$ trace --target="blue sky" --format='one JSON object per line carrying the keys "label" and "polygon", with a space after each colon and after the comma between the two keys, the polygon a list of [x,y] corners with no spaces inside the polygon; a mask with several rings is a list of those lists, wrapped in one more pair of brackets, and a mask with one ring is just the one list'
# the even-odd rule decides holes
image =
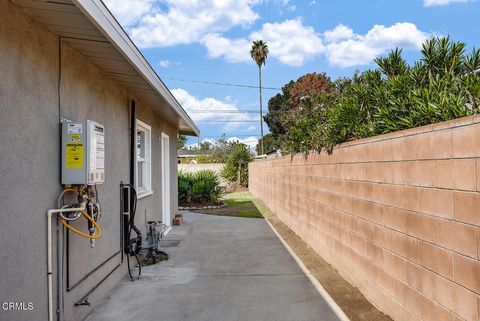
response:
{"label": "blue sky", "polygon": [[[404,48],[404,56],[410,61],[418,58],[421,44],[424,40],[437,35],[449,35],[455,40],[467,43],[469,51],[473,47],[480,47],[478,32],[480,28],[480,0],[310,0],[304,1],[268,0],[103,0],[124,27],[150,63],[186,110],[258,110],[258,91],[254,89],[210,85],[174,80],[181,79],[251,85],[258,85],[258,69],[249,56],[251,40],[264,39],[269,46],[270,54],[263,72],[263,86],[280,88],[288,82],[310,72],[326,72],[332,79],[350,75],[356,70],[372,68],[372,58],[386,54],[391,49],[398,46]],[[190,113],[201,129],[201,139],[215,139],[225,133],[229,137],[243,141],[253,146],[260,132],[259,122],[212,123],[203,121],[222,120],[259,120],[258,114],[248,114]],[[264,90],[264,105],[266,110],[268,100],[276,91]],[[189,138],[189,144],[197,143],[197,138]],[[269,128],[264,124],[265,133]]]}

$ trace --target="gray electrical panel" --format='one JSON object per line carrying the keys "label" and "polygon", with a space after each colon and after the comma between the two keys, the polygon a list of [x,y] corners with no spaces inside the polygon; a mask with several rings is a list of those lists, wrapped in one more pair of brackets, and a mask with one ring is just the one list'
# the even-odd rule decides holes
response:
{"label": "gray electrical panel", "polygon": [[61,172],[62,176],[61,181],[62,184],[77,185],[92,185],[104,183],[105,177],[105,143],[104,126],[93,121],[87,120],[86,123],[66,122],[62,122],[62,156],[61,163],[62,168]]}

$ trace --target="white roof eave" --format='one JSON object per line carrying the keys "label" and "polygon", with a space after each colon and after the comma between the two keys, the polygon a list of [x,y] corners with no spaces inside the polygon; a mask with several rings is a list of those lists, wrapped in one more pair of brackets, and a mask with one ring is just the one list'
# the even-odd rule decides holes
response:
{"label": "white roof eave", "polygon": [[126,33],[101,0],[70,0],[98,29],[122,55],[131,65],[168,104],[175,112],[186,124],[191,130],[183,132],[198,136],[200,132],[199,128],[188,115],[158,76]]}

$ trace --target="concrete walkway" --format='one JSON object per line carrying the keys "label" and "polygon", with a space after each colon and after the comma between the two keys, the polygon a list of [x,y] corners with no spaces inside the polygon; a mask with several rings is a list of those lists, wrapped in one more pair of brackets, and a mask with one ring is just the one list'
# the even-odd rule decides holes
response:
{"label": "concrete walkway", "polygon": [[338,321],[334,314],[263,219],[235,218],[189,213],[184,213],[185,224],[172,230],[164,242],[164,250],[171,255],[169,261],[144,268],[141,279],[134,282],[126,279],[113,292],[86,320],[92,321],[118,321],[122,320],[161,321],[191,320],[196,321]]}

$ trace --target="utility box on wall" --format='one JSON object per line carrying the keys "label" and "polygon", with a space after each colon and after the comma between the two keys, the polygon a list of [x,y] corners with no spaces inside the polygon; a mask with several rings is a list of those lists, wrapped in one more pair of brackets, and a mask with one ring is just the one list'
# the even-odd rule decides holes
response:
{"label": "utility box on wall", "polygon": [[92,185],[104,183],[105,177],[105,151],[104,126],[93,121],[87,120],[86,123],[62,122],[62,157],[61,164],[62,168],[61,175],[62,173],[61,183],[72,185]]}

